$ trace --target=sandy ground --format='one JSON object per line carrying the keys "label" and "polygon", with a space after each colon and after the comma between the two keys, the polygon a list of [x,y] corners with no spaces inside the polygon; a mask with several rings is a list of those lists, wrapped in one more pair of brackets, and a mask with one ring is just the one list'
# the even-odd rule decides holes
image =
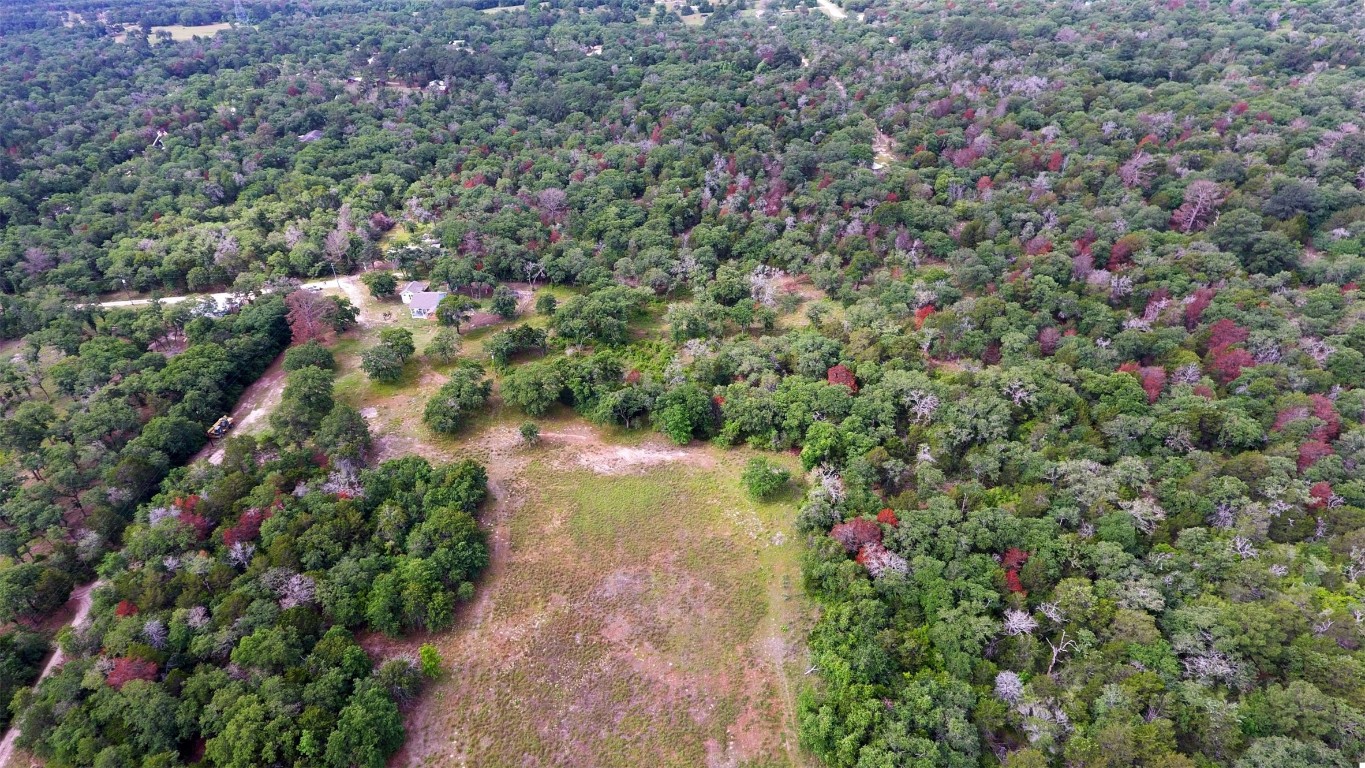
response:
{"label": "sandy ground", "polygon": [[557,461],[562,465],[577,465],[603,475],[616,475],[632,473],[661,464],[678,464],[708,468],[715,466],[714,458],[709,454],[698,450],[673,447],[655,438],[637,446],[622,446],[605,442],[597,431],[586,425],[571,425],[559,431],[541,433],[542,441],[547,445],[561,447]]}
{"label": "sandy ground", "polygon": [[897,160],[894,150],[895,143],[892,138],[878,129],[873,142],[874,155],[873,170],[880,170],[886,168]]}
{"label": "sandy ground", "polygon": [[[229,301],[235,298],[238,294],[230,292],[199,293],[176,296],[166,296],[158,299],[148,298],[139,298],[99,302],[98,306],[108,308],[146,306],[158,301],[165,304],[173,304],[185,301],[196,301],[204,299],[212,299],[221,308],[226,307]],[[309,281],[302,285],[306,286],[336,287],[336,281],[328,279]],[[343,287],[349,282],[353,284],[356,280],[356,276],[345,276],[340,279]]]}
{"label": "sandy ground", "polygon": [[[99,582],[95,582],[75,588],[63,612],[71,614],[70,625],[80,629],[88,622],[92,592],[99,586]],[[0,768],[4,768],[10,765],[19,732],[17,728],[10,727],[0,742]],[[62,649],[57,648],[49,658],[41,672],[38,681],[47,678],[65,661]]]}
{"label": "sandy ground", "polygon": [[[230,413],[236,424],[228,435],[260,432],[268,423],[267,418],[280,401],[286,381],[282,354],[270,365],[260,378],[248,387]],[[206,458],[213,465],[222,463],[225,453],[223,440],[209,441],[189,462],[190,464]]]}
{"label": "sandy ground", "polygon": [[848,15],[847,12],[830,0],[816,0],[821,11],[827,15],[830,19],[838,21],[846,19]]}

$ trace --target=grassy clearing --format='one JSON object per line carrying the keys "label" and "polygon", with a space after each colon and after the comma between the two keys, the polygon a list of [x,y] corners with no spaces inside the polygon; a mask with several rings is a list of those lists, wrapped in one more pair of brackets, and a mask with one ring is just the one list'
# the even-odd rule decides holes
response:
{"label": "grassy clearing", "polygon": [[[189,41],[196,37],[211,37],[233,26],[229,23],[224,22],[211,24],[190,26],[182,25],[154,26],[148,39],[151,44],[155,44],[158,39],[157,33],[163,31],[168,32],[174,41]],[[128,31],[115,36],[116,41],[122,43],[127,41]],[[136,30],[137,26],[129,26],[128,30]]]}
{"label": "grassy clearing", "polygon": [[603,475],[564,460],[574,447],[550,443],[529,452],[509,487],[505,561],[460,629],[437,639],[452,673],[437,685],[410,718],[408,765],[777,766],[801,764],[795,745],[790,678],[799,674],[799,653],[809,613],[796,584],[798,548],[789,531],[795,500],[756,504],[740,492],[739,469],[744,456],[696,447],[682,461],[651,466],[636,474]]}
{"label": "grassy clearing", "polygon": [[[359,353],[375,343],[381,328],[396,326],[412,329],[419,354],[438,325],[409,319],[403,305],[355,295],[368,322],[337,342],[337,396],[366,413],[382,459],[416,453],[437,462],[474,457],[488,465],[494,501],[484,518],[491,531],[493,563],[473,603],[463,609],[453,632],[395,643],[371,638],[369,647],[384,655],[413,651],[420,642],[434,641],[446,657],[449,674],[407,712],[409,740],[391,765],[448,766],[797,766],[805,763],[796,746],[793,692],[806,665],[802,649],[812,613],[799,588],[798,546],[790,528],[800,493],[766,503],[753,503],[742,491],[739,475],[749,452],[665,445],[651,432],[589,427],[565,409],[537,419],[545,441],[535,449],[521,446],[515,427],[527,417],[496,399],[458,436],[431,434],[420,421],[424,405],[445,380],[446,367],[415,358],[397,385],[372,383],[359,368]],[[483,360],[483,342],[510,322],[465,333],[462,357]],[[634,329],[648,339],[664,332],[658,311]],[[515,321],[542,325],[546,319],[528,313]],[[792,456],[776,457],[796,468]],[[553,288],[561,300],[572,293]]]}

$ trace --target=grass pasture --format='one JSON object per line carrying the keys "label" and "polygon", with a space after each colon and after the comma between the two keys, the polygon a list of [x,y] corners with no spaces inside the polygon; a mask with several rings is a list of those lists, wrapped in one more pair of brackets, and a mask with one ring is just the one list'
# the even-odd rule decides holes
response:
{"label": "grass pasture", "polygon": [[[154,26],[148,38],[150,43],[155,44],[158,39],[158,32],[164,31],[169,33],[172,40],[179,42],[188,41],[198,37],[208,38],[232,27],[230,23],[222,22],[213,24],[188,26],[184,25]],[[118,43],[126,42],[128,32],[118,34],[115,39]],[[137,30],[134,25],[129,30]]]}
{"label": "grass pasture", "polygon": [[[795,499],[755,505],[741,492],[738,475],[742,454],[727,455],[710,448],[656,451],[663,459],[624,471],[599,471],[595,457],[622,448],[571,422],[546,424],[546,442],[533,449],[516,448],[518,470],[503,482],[494,548],[501,558],[452,632],[435,638],[450,671],[410,713],[408,743],[394,764],[433,766],[782,766],[802,764],[795,743],[792,678],[800,674],[807,610],[798,590],[797,546],[789,530]],[[477,444],[510,427],[493,427]]]}
{"label": "grass pasture", "polygon": [[[492,499],[482,518],[491,538],[492,564],[451,632],[396,641],[370,635],[362,641],[378,657],[414,652],[423,641],[439,646],[449,672],[406,711],[408,739],[392,766],[601,766],[729,766],[750,768],[805,765],[795,735],[794,696],[807,665],[803,644],[812,616],[799,584],[799,545],[791,530],[800,492],[769,503],[752,502],[742,490],[740,471],[750,452],[699,445],[676,447],[655,433],[595,427],[563,408],[538,420],[543,442],[523,447],[516,428],[527,417],[494,397],[460,434],[448,438],[431,433],[420,421],[425,403],[446,379],[448,367],[416,359],[394,386],[370,382],[359,368],[359,356],[386,326],[412,329],[419,354],[437,329],[436,323],[411,320],[398,302],[378,302],[347,284],[367,323],[337,342],[337,398],[359,407],[370,423],[380,460],[416,453],[438,463],[472,457],[488,466]],[[485,339],[511,322],[463,333],[463,357],[482,360]],[[645,336],[662,333],[661,318],[650,318]],[[544,324],[544,318],[528,313],[517,321]],[[797,469],[793,456],[776,457]]]}

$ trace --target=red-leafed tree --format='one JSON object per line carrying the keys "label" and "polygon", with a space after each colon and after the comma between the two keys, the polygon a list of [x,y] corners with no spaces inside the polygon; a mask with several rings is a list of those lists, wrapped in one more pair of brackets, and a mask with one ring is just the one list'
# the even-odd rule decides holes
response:
{"label": "red-leafed tree", "polygon": [[338,305],[328,298],[312,291],[298,290],[289,294],[285,299],[288,310],[286,316],[294,344],[301,344],[311,340],[324,338],[332,329],[332,320]]}
{"label": "red-leafed tree", "polygon": [[1198,325],[1205,310],[1210,306],[1215,295],[1215,291],[1211,288],[1203,287],[1196,290],[1189,299],[1184,308],[1185,326],[1188,331],[1193,331]]}
{"label": "red-leafed tree", "polygon": [[1310,410],[1304,406],[1292,406],[1283,409],[1277,414],[1272,426],[1272,431],[1281,431],[1290,424],[1308,417]]}
{"label": "red-leafed tree", "polygon": [[1008,570],[1016,570],[1022,567],[1030,557],[1030,553],[1018,548],[1009,548],[1002,556],[1002,566]]}
{"label": "red-leafed tree", "polygon": [[183,513],[178,517],[178,522],[193,531],[196,538],[201,540],[207,537],[213,529],[213,522],[209,520],[205,517],[196,513]]}
{"label": "red-leafed tree", "polygon": [[1238,378],[1244,368],[1256,366],[1255,359],[1251,354],[1240,348],[1224,349],[1214,353],[1211,367],[1215,376],[1222,384],[1226,384]]}
{"label": "red-leafed tree", "polygon": [[236,524],[223,530],[224,544],[229,547],[240,542],[247,542],[255,540],[259,536],[261,525],[272,515],[269,510],[250,509],[243,513]]}
{"label": "red-leafed tree", "polygon": [[858,389],[856,378],[850,369],[841,364],[828,368],[827,375],[827,383],[846,386],[852,391],[856,393]]}
{"label": "red-leafed tree", "polygon": [[931,304],[918,308],[914,314],[915,329],[919,331],[923,327],[925,320],[936,311]]}
{"label": "red-leafed tree", "polygon": [[1055,353],[1058,344],[1061,338],[1061,334],[1055,326],[1048,326],[1040,330],[1037,338],[1041,354],[1046,356],[1050,356]]}
{"label": "red-leafed tree", "polygon": [[138,614],[138,609],[135,604],[127,600],[122,600],[115,606],[115,615],[119,617],[126,617]]}
{"label": "red-leafed tree", "polygon": [[1017,548],[1009,548],[1002,557],[1001,562],[1006,572],[1006,585],[1009,591],[1022,594],[1027,594],[1019,578],[1019,571],[1030,557],[1029,553]]}
{"label": "red-leafed tree", "polygon": [[1129,234],[1118,239],[1111,248],[1109,258],[1105,266],[1111,271],[1119,269],[1130,264],[1132,260],[1132,256],[1144,246],[1145,242],[1139,235]]}
{"label": "red-leafed tree", "polygon": [[865,518],[857,518],[835,525],[830,532],[830,536],[840,542],[850,554],[858,551],[864,546],[871,543],[880,544],[882,537],[882,528],[875,522]]}
{"label": "red-leafed tree", "polygon": [[1139,369],[1139,377],[1143,388],[1147,394],[1150,403],[1155,403],[1164,389],[1167,381],[1167,375],[1165,369],[1160,366],[1146,366]]}
{"label": "red-leafed tree", "polygon": [[1249,336],[1249,332],[1227,319],[1220,319],[1212,326],[1208,345],[1212,371],[1222,384],[1227,384],[1240,376],[1243,368],[1255,366],[1255,360],[1251,354],[1244,349],[1232,347],[1245,341]]}
{"label": "red-leafed tree", "polygon": [[894,510],[890,508],[885,508],[880,510],[877,516],[877,522],[894,527],[898,525],[898,518]]}
{"label": "red-leafed tree", "polygon": [[1333,494],[1332,486],[1327,481],[1319,481],[1311,486],[1310,491],[1310,495],[1312,499],[1310,506],[1315,509],[1321,509],[1327,507]]}
{"label": "red-leafed tree", "polygon": [[1051,252],[1053,248],[1053,243],[1048,239],[1040,235],[1029,239],[1025,244],[1025,250],[1028,255],[1039,255]]}
{"label": "red-leafed tree", "polygon": [[1018,571],[1014,570],[1006,571],[1005,582],[1006,580],[1006,588],[1011,592],[1027,595],[1027,591],[1023,586],[1019,578]]}
{"label": "red-leafed tree", "polygon": [[1323,422],[1323,426],[1314,432],[1314,437],[1325,442],[1333,440],[1340,434],[1341,426],[1340,418],[1336,411],[1334,401],[1321,394],[1314,394],[1310,396],[1313,417],[1317,418]]}
{"label": "red-leafed tree", "polygon": [[1215,352],[1245,341],[1249,336],[1249,331],[1224,318],[1215,322],[1211,328],[1208,347],[1211,352]]}
{"label": "red-leafed tree", "polygon": [[1297,465],[1300,472],[1305,471],[1321,459],[1334,453],[1330,445],[1320,440],[1308,440],[1299,447]]}
{"label": "red-leafed tree", "polygon": [[125,684],[133,680],[155,681],[158,673],[158,667],[155,662],[127,657],[121,657],[116,660],[106,679],[107,684],[119,691]]}

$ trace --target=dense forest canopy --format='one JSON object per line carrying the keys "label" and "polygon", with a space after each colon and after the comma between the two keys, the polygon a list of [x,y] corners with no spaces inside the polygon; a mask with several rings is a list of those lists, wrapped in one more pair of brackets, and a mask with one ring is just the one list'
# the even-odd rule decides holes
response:
{"label": "dense forest canopy", "polygon": [[[376,268],[404,275],[367,281],[377,297],[414,278],[448,293],[433,313],[445,330],[422,355],[457,364],[423,414],[434,433],[461,432],[493,396],[531,418],[564,406],[605,424],[800,455],[807,496],[796,524],[808,542],[804,585],[820,607],[799,711],[802,747],[827,766],[1352,766],[1365,749],[1365,476],[1365,306],[1356,282],[1365,274],[1365,21],[1353,1],[845,2],[839,22],[806,1],[676,9],[628,1],[535,3],[484,14],[481,5],[315,0],[181,4],[0,2],[0,546],[0,684],[29,748],[52,765],[382,765],[402,741],[401,711],[422,683],[418,661],[374,665],[351,633],[447,629],[488,558],[476,517],[485,492],[483,467],[406,458],[374,465],[365,420],[333,390],[326,340],[352,327],[356,308],[296,289],[300,279]],[[290,343],[287,389],[265,435],[230,439],[222,464],[181,466],[203,447],[206,430]],[[32,691],[45,640],[39,625],[79,583],[100,578],[92,625],[64,637],[72,661]],[[538,297],[538,320],[498,329],[476,360],[461,358],[459,330],[478,312],[518,318],[511,282],[561,286],[570,298]],[[387,328],[362,357],[369,378],[396,384],[417,352],[410,332]],[[133,309],[98,305],[126,295],[236,294],[231,311],[192,301]],[[756,496],[787,482],[760,462],[745,477]],[[183,40],[172,27],[213,25]]]}

